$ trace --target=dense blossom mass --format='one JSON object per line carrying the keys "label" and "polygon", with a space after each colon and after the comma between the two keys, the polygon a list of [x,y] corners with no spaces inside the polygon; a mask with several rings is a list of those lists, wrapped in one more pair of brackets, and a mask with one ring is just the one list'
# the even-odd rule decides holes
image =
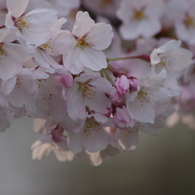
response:
{"label": "dense blossom mass", "polygon": [[32,158],[42,160],[53,151],[58,161],[72,161],[75,156],[91,165],[99,165],[106,156],[116,156],[121,150],[130,151],[136,149],[140,131],[153,135],[158,135],[158,129],[166,124],[172,126],[180,119],[195,129],[195,63],[194,59],[195,49],[195,0],[109,0],[82,1],[78,0],[0,0],[0,7],[0,131],[5,131],[10,125],[8,114],[18,118],[25,116],[34,118],[34,131],[43,135],[32,146]]}

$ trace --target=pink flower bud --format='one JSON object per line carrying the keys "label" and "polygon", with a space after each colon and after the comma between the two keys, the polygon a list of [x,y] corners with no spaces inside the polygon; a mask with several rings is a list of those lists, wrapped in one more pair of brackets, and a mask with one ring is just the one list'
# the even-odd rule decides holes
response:
{"label": "pink flower bud", "polygon": [[60,127],[58,127],[52,130],[51,131],[52,138],[54,142],[60,142],[61,141],[61,137],[63,132],[63,129]]}
{"label": "pink flower bud", "polygon": [[129,77],[129,81],[131,88],[132,91],[137,91],[138,89],[137,90],[138,81],[135,77],[131,77],[130,79]]}
{"label": "pink flower bud", "polygon": [[117,78],[116,83],[116,87],[118,91],[121,96],[128,92],[129,88],[129,82],[128,78],[124,75],[122,75],[122,76]]}

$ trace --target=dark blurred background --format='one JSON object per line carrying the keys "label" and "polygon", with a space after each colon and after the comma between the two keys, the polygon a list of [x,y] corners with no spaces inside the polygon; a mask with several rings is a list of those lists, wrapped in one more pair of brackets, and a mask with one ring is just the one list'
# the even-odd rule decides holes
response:
{"label": "dark blurred background", "polygon": [[32,160],[30,146],[40,136],[32,131],[32,119],[26,118],[17,120],[13,119],[11,128],[0,134],[0,195],[91,195],[106,195],[110,194],[119,195],[195,195],[195,130],[191,130],[180,124],[171,129],[160,129],[160,136],[152,136],[144,133],[140,133],[140,138],[138,148],[133,152],[128,153],[122,152],[117,157],[106,157],[102,165],[97,167],[93,167],[76,159],[72,162],[61,163],[56,160],[53,154],[43,161]]}

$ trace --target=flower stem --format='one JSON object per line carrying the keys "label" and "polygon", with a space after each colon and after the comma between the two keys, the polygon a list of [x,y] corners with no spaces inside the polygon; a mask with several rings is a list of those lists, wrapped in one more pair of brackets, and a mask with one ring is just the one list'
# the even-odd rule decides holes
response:
{"label": "flower stem", "polygon": [[107,62],[114,61],[122,60],[135,59],[140,59],[144,60],[148,62],[150,62],[150,57],[147,55],[141,55],[137,56],[133,56],[121,58],[117,58],[109,59],[108,57]]}

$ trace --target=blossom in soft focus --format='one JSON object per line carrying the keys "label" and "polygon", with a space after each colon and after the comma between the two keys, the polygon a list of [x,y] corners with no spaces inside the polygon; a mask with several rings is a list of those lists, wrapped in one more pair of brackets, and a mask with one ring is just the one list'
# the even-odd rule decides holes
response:
{"label": "blossom in soft focus", "polygon": [[140,1],[134,0],[123,0],[120,5],[120,7],[116,12],[119,19],[122,20],[122,24],[120,28],[120,32],[122,37],[126,40],[132,40],[137,38],[140,36],[147,37],[151,37],[160,31],[161,29],[160,17],[163,15],[164,10],[163,1],[159,0],[138,0]]}

